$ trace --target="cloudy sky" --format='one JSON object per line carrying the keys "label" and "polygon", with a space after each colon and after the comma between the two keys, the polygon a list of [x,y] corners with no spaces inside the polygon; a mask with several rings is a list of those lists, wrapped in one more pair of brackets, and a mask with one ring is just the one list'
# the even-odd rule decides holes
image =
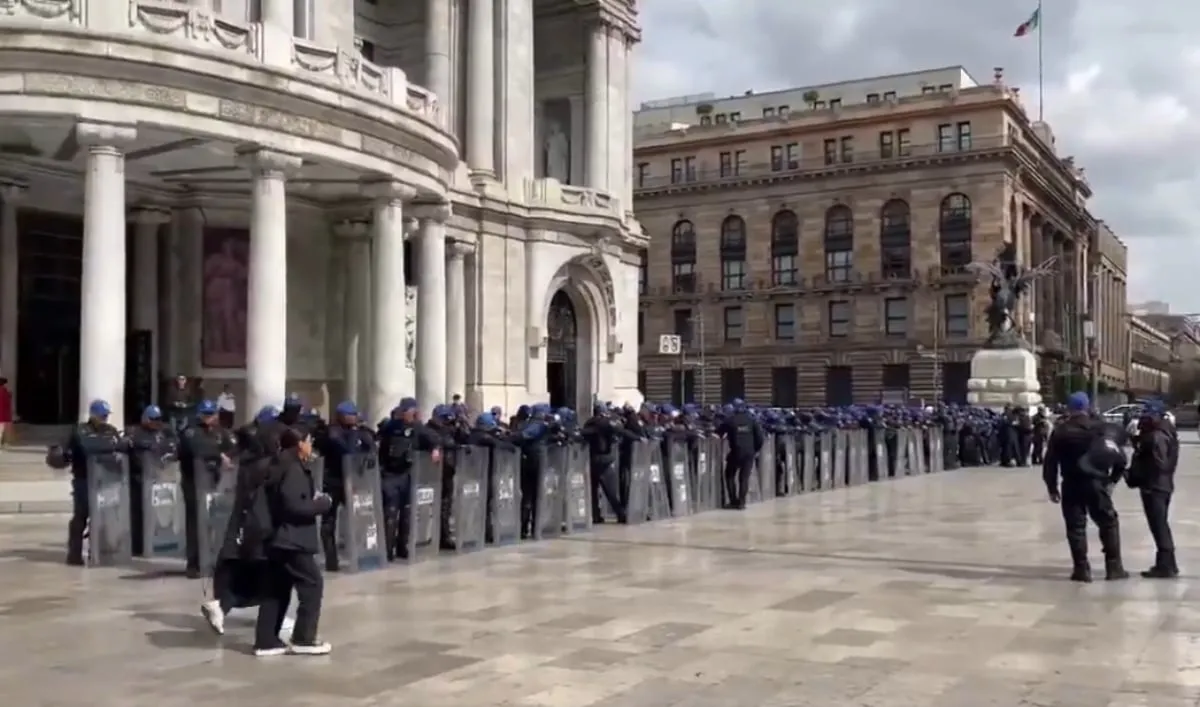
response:
{"label": "cloudy sky", "polygon": [[[1200,312],[1200,21],[1200,6],[1185,0],[1046,0],[1043,8],[1045,109],[1063,154],[1074,154],[1086,170],[1095,193],[1090,206],[1130,246],[1130,299],[1166,299],[1176,312]],[[1013,39],[1013,30],[1033,13],[1038,0],[840,0],[836,2],[801,2],[782,0],[644,0],[641,4],[645,40],[636,57],[635,90],[638,100],[710,91],[724,95],[830,82],[844,79],[961,64],[980,82],[990,81],[993,66],[1004,66],[1009,80],[1021,86],[1029,110],[1036,111],[1037,38]]]}

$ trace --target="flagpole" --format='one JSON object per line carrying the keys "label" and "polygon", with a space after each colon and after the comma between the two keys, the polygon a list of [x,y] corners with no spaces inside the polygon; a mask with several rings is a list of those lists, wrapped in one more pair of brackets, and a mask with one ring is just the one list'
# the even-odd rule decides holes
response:
{"label": "flagpole", "polygon": [[1038,95],[1038,121],[1043,123],[1044,115],[1044,72],[1043,49],[1043,29],[1044,19],[1042,9],[1042,0],[1039,0],[1037,8],[1037,55]]}

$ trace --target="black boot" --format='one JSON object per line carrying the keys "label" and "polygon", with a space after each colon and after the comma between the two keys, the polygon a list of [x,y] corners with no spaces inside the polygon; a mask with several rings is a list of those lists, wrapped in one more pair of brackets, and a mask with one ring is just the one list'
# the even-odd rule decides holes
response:
{"label": "black boot", "polygon": [[84,534],[86,529],[86,520],[80,520],[73,516],[68,525],[68,538],[66,564],[72,566],[83,566],[86,564],[83,554]]}
{"label": "black boot", "polygon": [[1070,581],[1084,583],[1088,583],[1092,582],[1092,574],[1090,565],[1086,560],[1082,563],[1075,563],[1072,573],[1070,576]]}
{"label": "black boot", "polygon": [[1173,579],[1179,577],[1179,571],[1175,557],[1175,552],[1173,551],[1162,551],[1156,552],[1156,560],[1154,566],[1147,570],[1140,573],[1142,577],[1150,579]]}
{"label": "black boot", "polygon": [[1121,557],[1119,552],[1106,555],[1105,561],[1106,581],[1113,581],[1126,579],[1131,575],[1124,569]]}

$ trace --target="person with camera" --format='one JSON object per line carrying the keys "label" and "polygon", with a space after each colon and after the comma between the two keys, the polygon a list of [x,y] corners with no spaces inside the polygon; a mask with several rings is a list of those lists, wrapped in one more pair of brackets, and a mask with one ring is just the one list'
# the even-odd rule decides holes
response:
{"label": "person with camera", "polygon": [[[288,426],[280,436],[280,452],[270,472],[266,487],[271,529],[265,542],[267,566],[265,591],[259,610],[255,635],[255,655],[262,657],[290,654],[301,655],[326,655],[333,647],[317,638],[323,591],[323,576],[315,558],[320,549],[317,519],[331,509],[332,498],[315,487],[310,465],[314,458],[311,436],[303,429]],[[297,594],[298,606],[290,647],[280,639],[284,617],[293,591]]]}

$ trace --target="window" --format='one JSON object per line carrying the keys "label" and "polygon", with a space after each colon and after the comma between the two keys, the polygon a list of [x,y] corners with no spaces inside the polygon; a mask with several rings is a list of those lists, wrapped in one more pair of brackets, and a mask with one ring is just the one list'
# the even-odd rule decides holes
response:
{"label": "window", "polygon": [[939,152],[954,152],[956,144],[952,124],[940,124],[937,128],[937,143]]}
{"label": "window", "polygon": [[897,298],[886,298],[884,304],[885,334],[889,337],[906,337],[908,332],[908,316],[909,304],[907,298],[901,297]]}
{"label": "window", "polygon": [[672,291],[678,293],[693,293],[697,290],[696,273],[696,242],[694,228],[691,222],[686,220],[681,220],[673,227],[671,246],[672,278]]}
{"label": "window", "polygon": [[643,296],[647,294],[648,286],[648,250],[641,250],[639,254],[639,295]]}
{"label": "window", "polygon": [[941,264],[945,268],[962,268],[972,261],[972,205],[970,199],[964,194],[956,193],[948,196],[942,201],[939,218],[939,239]]}
{"label": "window", "polygon": [[789,210],[784,210],[777,213],[772,220],[771,245],[772,283],[776,286],[794,286],[798,283],[799,257],[799,223],[795,213]]}
{"label": "window", "polygon": [[897,98],[897,93],[894,91],[886,91],[883,96],[884,101],[895,101]]}
{"label": "window", "polygon": [[911,384],[911,377],[910,366],[907,364],[884,364],[882,367],[882,386],[885,391],[908,391]]}
{"label": "window", "polygon": [[843,136],[840,141],[840,157],[842,163],[849,163],[853,162],[854,145],[853,144],[853,136]]}
{"label": "window", "polygon": [[885,203],[880,212],[880,240],[881,274],[886,279],[908,279],[911,275],[912,264],[911,247],[911,221],[909,205],[904,200],[895,199]]}
{"label": "window", "polygon": [[360,53],[362,57],[368,61],[373,62],[375,61],[376,51],[376,47],[375,43],[365,39],[361,41]]}
{"label": "window", "polygon": [[952,91],[954,87],[953,84],[943,84],[938,86],[938,91],[944,93]]}
{"label": "window", "polygon": [[683,345],[690,347],[693,343],[692,337],[693,333],[692,323],[693,319],[691,309],[677,309],[673,311],[673,333],[681,337]]}
{"label": "window", "polygon": [[723,402],[729,402],[735,399],[743,399],[745,396],[745,371],[741,368],[723,368],[721,371],[721,397]]}
{"label": "window", "polygon": [[944,296],[943,319],[943,324],[946,336],[964,337],[970,334],[970,319],[968,294],[949,294]]}
{"label": "window", "polygon": [[744,312],[742,306],[732,306],[724,308],[723,323],[724,340],[728,343],[738,343],[742,340],[744,329]]}
{"label": "window", "polygon": [[839,109],[842,105],[842,101],[839,97],[838,99],[829,99],[829,109]]}
{"label": "window", "polygon": [[894,133],[890,131],[884,131],[879,134],[879,156],[883,159],[889,159],[893,156],[894,146]]}
{"label": "window", "polygon": [[968,121],[958,123],[956,127],[957,135],[957,146],[959,151],[967,151],[971,149],[971,123]]}
{"label": "window", "polygon": [[705,115],[700,117],[700,124],[703,126],[708,125],[712,125],[713,121],[711,115]]}
{"label": "window", "polygon": [[952,404],[966,404],[968,399],[970,372],[970,362],[945,362],[942,366],[942,393],[944,402]]}
{"label": "window", "polygon": [[834,165],[837,161],[837,148],[838,144],[835,139],[826,139],[824,142],[824,159],[825,165]]}
{"label": "window", "polygon": [[644,312],[639,311],[637,317],[637,341],[640,348],[645,342],[645,316]]}
{"label": "window", "polygon": [[741,119],[741,112],[731,112],[729,115],[730,122],[739,122]]}
{"label": "window", "polygon": [[823,100],[818,100],[813,103],[813,110],[822,110],[826,108],[826,102]]}
{"label": "window", "polygon": [[679,184],[683,182],[683,160],[678,158],[673,158],[670,163],[671,173],[671,184]]}
{"label": "window", "polygon": [[772,397],[771,404],[776,407],[791,409],[798,406],[798,376],[797,367],[772,367]]}
{"label": "window", "polygon": [[762,118],[771,118],[775,116],[775,107],[764,107],[762,110]]}
{"label": "window", "polygon": [[849,335],[852,315],[852,306],[851,302],[843,300],[833,301],[828,303],[828,333],[830,337],[845,337]]}
{"label": "window", "polygon": [[745,222],[740,216],[730,215],[722,222],[720,246],[720,255],[722,271],[722,290],[741,290],[746,288],[747,260],[746,227]]}
{"label": "window", "polygon": [[643,393],[643,397],[645,395],[647,379],[647,373],[645,369],[639,369],[637,376],[637,382],[638,390]]}
{"label": "window", "polygon": [[799,169],[800,155],[800,147],[799,143],[790,143],[785,146],[786,160],[786,169],[793,170]]}
{"label": "window", "polygon": [[936,86],[922,86],[922,95],[927,95],[936,93]]}
{"label": "window", "polygon": [[778,113],[779,117],[784,118],[788,117],[790,114],[790,106],[786,105],[778,107]]}
{"label": "window", "polygon": [[715,115],[715,123],[719,125],[720,124],[727,124],[728,120],[728,117],[725,113]]}
{"label": "window", "polygon": [[825,258],[825,276],[830,283],[850,282],[853,262],[854,234],[853,214],[848,206],[836,204],[827,211],[825,219],[824,244]]}
{"label": "window", "polygon": [[785,304],[776,304],[774,314],[774,338],[778,341],[795,341],[795,305],[788,303]]}
{"label": "window", "polygon": [[880,94],[876,93],[868,93],[866,96],[867,103],[876,103],[880,102]]}
{"label": "window", "polygon": [[636,183],[638,187],[644,187],[649,176],[650,172],[650,167],[649,163],[643,163],[645,162],[637,164],[637,170]]}
{"label": "window", "polygon": [[696,163],[696,158],[692,156],[684,158],[684,171],[685,181],[690,183],[697,180]]}
{"label": "window", "polygon": [[903,157],[911,156],[911,136],[909,129],[901,129],[897,131],[897,152],[898,156]]}
{"label": "window", "polygon": [[853,368],[849,366],[829,366],[826,371],[825,392],[825,405],[830,406],[847,406],[853,404]]}
{"label": "window", "polygon": [[770,161],[771,171],[776,172],[782,171],[784,167],[783,147],[778,145],[774,145],[770,147]]}
{"label": "window", "polygon": [[719,171],[722,178],[728,177],[733,175],[733,167],[732,154],[729,152],[721,152],[719,155]]}
{"label": "window", "polygon": [[735,175],[740,175],[742,172],[746,164],[746,150],[737,150],[734,154],[734,163]]}
{"label": "window", "polygon": [[672,394],[672,403],[678,406],[695,403],[696,399],[695,370],[690,368],[680,369],[672,369]]}

